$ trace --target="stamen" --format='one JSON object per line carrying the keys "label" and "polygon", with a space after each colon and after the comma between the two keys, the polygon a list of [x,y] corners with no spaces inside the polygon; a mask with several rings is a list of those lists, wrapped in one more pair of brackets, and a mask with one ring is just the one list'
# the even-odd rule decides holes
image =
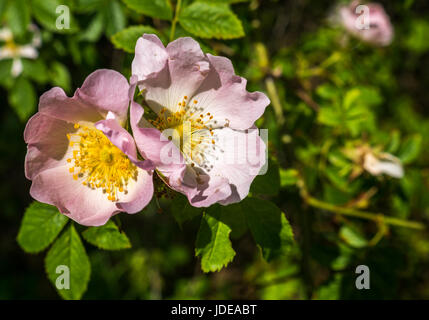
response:
{"label": "stamen", "polygon": [[128,194],[127,186],[131,180],[137,180],[138,173],[137,168],[120,149],[113,145],[107,137],[99,130],[75,124],[74,128],[79,130],[75,133],[68,135],[71,147],[78,146],[73,152],[73,157],[67,160],[68,164],[74,162],[73,167],[69,167],[69,173],[78,172],[72,175],[74,180],[83,179],[82,185],[86,186],[92,189],[97,189],[102,188],[103,193],[107,193],[107,199],[113,202],[119,201],[120,193]]}

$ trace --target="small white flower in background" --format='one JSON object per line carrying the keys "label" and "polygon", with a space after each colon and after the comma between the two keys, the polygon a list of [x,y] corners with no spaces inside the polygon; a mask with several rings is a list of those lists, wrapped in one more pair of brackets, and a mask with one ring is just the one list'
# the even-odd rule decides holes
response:
{"label": "small white flower in background", "polygon": [[23,45],[15,43],[13,35],[10,29],[6,28],[0,29],[0,60],[9,59],[13,59],[13,61],[11,73],[13,77],[19,76],[23,70],[22,58],[32,59],[36,59],[38,56],[38,51],[35,49],[41,46],[41,38],[40,33],[38,29],[35,25],[29,25],[29,31],[33,33],[33,35],[31,43],[25,44]]}
{"label": "small white flower in background", "polygon": [[404,175],[404,170],[400,159],[389,153],[383,152],[381,146],[377,146],[373,147],[367,144],[359,145],[352,143],[342,150],[342,153],[355,164],[349,178],[352,180],[359,176],[365,171],[375,176],[379,176],[383,174],[396,178],[402,178]]}
{"label": "small white flower in background", "polygon": [[365,154],[364,159],[363,168],[371,174],[377,176],[383,174],[385,174],[395,178],[402,178],[404,174],[403,168],[399,158],[387,153],[380,153],[377,158],[373,153],[369,152]]}

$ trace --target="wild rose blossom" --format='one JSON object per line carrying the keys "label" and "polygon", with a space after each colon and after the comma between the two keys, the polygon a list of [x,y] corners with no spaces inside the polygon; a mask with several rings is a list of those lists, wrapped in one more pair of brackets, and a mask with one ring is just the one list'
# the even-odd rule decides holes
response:
{"label": "wild rose blossom", "polygon": [[349,6],[341,6],[338,10],[338,17],[341,24],[348,32],[366,42],[379,46],[387,46],[392,42],[394,34],[393,27],[391,24],[389,16],[386,13],[382,5],[377,3],[364,4],[369,8],[369,29],[361,28],[363,29],[358,28],[357,23],[358,19],[364,13],[357,13],[356,8],[361,4],[357,1],[353,1]]}
{"label": "wild rose blossom", "polygon": [[28,121],[24,134],[25,142],[29,145],[25,161],[25,176],[32,181],[30,193],[33,198],[41,202],[56,206],[64,214],[81,224],[89,226],[104,225],[112,215],[121,212],[136,213],[143,209],[151,199],[153,194],[152,172],[144,170],[150,168],[150,163],[138,160],[136,147],[133,138],[122,126],[126,121],[130,101],[129,94],[129,82],[115,70],[96,70],[87,77],[81,88],[77,89],[73,97],[67,97],[61,88],[55,87],[43,94],[40,99],[38,112]]}
{"label": "wild rose blossom", "polygon": [[[144,158],[149,159],[155,164],[161,177],[171,188],[186,195],[193,206],[206,207],[214,203],[228,204],[240,201],[247,196],[251,183],[265,163],[265,145],[253,124],[263,113],[270,100],[261,92],[249,93],[246,89],[246,79],[236,76],[230,59],[203,53],[198,43],[191,38],[180,38],[165,47],[155,35],[146,34],[137,41],[134,59],[132,63],[132,83],[137,82],[149,107],[156,113],[156,117],[147,122],[143,117],[143,109],[137,104],[132,102],[130,116],[133,133],[137,146]],[[180,154],[173,162],[167,161],[172,154]],[[172,139],[175,134],[179,139]],[[174,141],[169,141],[167,136]],[[168,131],[174,131],[172,135]]]}

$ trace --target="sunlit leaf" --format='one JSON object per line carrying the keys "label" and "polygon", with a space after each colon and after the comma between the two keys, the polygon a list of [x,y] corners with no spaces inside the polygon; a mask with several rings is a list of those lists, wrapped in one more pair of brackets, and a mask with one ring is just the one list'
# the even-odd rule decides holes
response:
{"label": "sunlit leaf", "polygon": [[81,240],[73,225],[70,226],[53,245],[47,254],[45,261],[45,267],[48,277],[56,288],[57,280],[61,273],[58,267],[67,267],[69,271],[69,288],[57,289],[58,293],[65,299],[80,299],[86,290],[90,278],[91,268],[89,260]]}
{"label": "sunlit leaf", "polygon": [[195,2],[181,11],[179,20],[182,27],[189,32],[197,36],[205,38],[232,39],[242,37],[244,36],[244,32],[241,22],[233,12],[226,6],[218,6],[202,2]]}
{"label": "sunlit leaf", "polygon": [[41,251],[51,244],[60,232],[67,222],[68,218],[59,212],[57,208],[53,206],[37,202],[33,202],[27,209],[25,212],[18,235],[17,240],[22,249],[30,253],[36,253]]}
{"label": "sunlit leaf", "polygon": [[82,233],[83,238],[90,243],[97,247],[101,249],[108,250],[117,250],[131,248],[131,244],[128,238],[124,232],[120,231],[116,225],[112,221],[108,221],[105,225],[97,227],[91,227],[86,230]]}

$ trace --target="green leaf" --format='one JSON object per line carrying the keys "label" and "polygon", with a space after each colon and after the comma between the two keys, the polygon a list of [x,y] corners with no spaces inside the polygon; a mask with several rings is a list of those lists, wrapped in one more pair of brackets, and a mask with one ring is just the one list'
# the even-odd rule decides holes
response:
{"label": "green leaf", "polygon": [[357,248],[362,248],[368,245],[368,241],[355,229],[348,226],[343,226],[340,230],[339,234],[341,239],[342,239],[348,244],[352,247]]}
{"label": "green leaf", "polygon": [[123,49],[125,51],[130,53],[134,53],[137,40],[145,33],[151,33],[158,34],[157,30],[149,26],[139,25],[141,26],[132,26],[125,29],[115,34],[110,38],[115,47],[119,49]]}
{"label": "green leaf", "polygon": [[39,84],[43,84],[47,82],[49,78],[48,75],[46,66],[43,61],[44,60],[39,59],[33,60],[26,59],[22,59],[23,69],[22,75],[27,78],[33,80]]}
{"label": "green leaf", "polygon": [[404,44],[405,43],[408,49],[417,53],[423,53],[429,50],[429,44],[427,40],[427,35],[429,32],[429,22],[425,19],[412,19],[411,22],[410,30],[409,34],[405,38]]}
{"label": "green leaf", "polygon": [[339,92],[338,88],[330,84],[326,83],[317,87],[316,92],[321,98],[329,100],[335,100],[338,96]]}
{"label": "green leaf", "polygon": [[70,74],[66,66],[56,61],[51,65],[50,76],[52,80],[52,82],[51,80],[52,85],[62,87],[66,92],[70,92],[71,88],[71,79]]}
{"label": "green leaf", "polygon": [[251,186],[250,190],[252,193],[269,195],[273,196],[278,194],[280,187],[280,182],[279,167],[277,163],[272,160],[269,160],[268,170],[265,175],[257,175]]}
{"label": "green leaf", "polygon": [[282,211],[274,204],[272,202],[255,198],[246,198],[242,203],[242,208],[251,232],[255,241],[262,250],[263,257],[266,261],[270,261],[289,251],[289,249],[293,246],[294,242],[292,229]]}
{"label": "green leaf", "polygon": [[401,135],[400,131],[396,130],[395,130],[391,133],[390,138],[390,140],[387,146],[386,147],[386,152],[391,153],[396,153],[399,148],[400,145]]}
{"label": "green leaf", "polygon": [[[86,13],[96,11],[100,8],[104,6],[106,2],[106,0],[80,0],[76,0],[76,11]],[[107,0],[107,1],[111,1],[109,0]]]}
{"label": "green leaf", "polygon": [[30,12],[28,2],[24,0],[14,0],[8,2],[6,16],[7,14],[7,19],[8,25],[12,31],[15,36],[20,36],[24,34],[27,30],[28,26],[30,22]]}
{"label": "green leaf", "polygon": [[169,0],[123,0],[126,5],[131,9],[136,11],[139,13],[156,18],[167,20],[171,20],[173,16],[171,6]]}
{"label": "green leaf", "polygon": [[78,26],[70,8],[69,12],[70,24],[68,29],[66,28],[61,29],[57,28],[56,24],[57,20],[63,13],[63,11],[56,12],[57,8],[62,5],[68,5],[62,0],[31,0],[32,6],[33,15],[37,21],[39,23],[45,28],[53,32],[62,33],[72,33],[78,31]]}
{"label": "green leaf", "polygon": [[230,227],[231,231],[230,238],[235,239],[240,238],[248,229],[246,219],[243,210],[241,202],[237,203],[226,206],[217,205],[219,210],[221,211],[221,216],[220,218],[222,222],[226,224]]}
{"label": "green leaf", "polygon": [[57,289],[58,293],[65,299],[71,299],[76,300],[81,298],[86,289],[90,278],[91,268],[89,260],[81,240],[73,225],[71,225],[54,244],[49,251],[45,259],[45,266],[48,277],[55,287],[57,280],[61,273],[57,273],[57,266],[65,266],[69,268],[69,274],[70,278],[69,285],[70,285],[69,289]]}
{"label": "green leaf", "polygon": [[343,122],[341,116],[337,110],[329,106],[322,106],[319,111],[317,121],[328,126],[334,126],[334,127],[339,125]]}
{"label": "green leaf", "polygon": [[5,11],[7,0],[0,0],[0,20],[2,19],[5,12]]}
{"label": "green leaf", "polygon": [[354,88],[346,92],[343,102],[344,109],[349,109],[357,102],[361,95],[360,92],[360,90],[356,88]]}
{"label": "green leaf", "polygon": [[241,22],[234,13],[230,10],[228,6],[224,6],[214,5],[203,2],[196,2],[182,10],[179,19],[180,24],[184,29],[193,34],[200,37],[205,38],[230,39],[242,37],[244,36],[244,31]]}
{"label": "green leaf", "polygon": [[68,221],[68,218],[59,212],[56,207],[38,202],[34,202],[26,209],[18,234],[17,241],[23,250],[29,253],[36,253],[42,251],[51,244],[58,235]]}
{"label": "green leaf", "polygon": [[0,60],[0,85],[2,85],[8,88],[11,87],[14,82],[13,78],[11,74],[11,71],[13,63],[12,59],[7,59],[3,60]]}
{"label": "green leaf", "polygon": [[83,238],[90,243],[95,246],[101,249],[108,250],[119,250],[124,249],[131,248],[131,244],[128,238],[125,233],[120,231],[116,225],[112,221],[108,221],[105,225],[97,227],[91,227],[86,230],[82,233]]}
{"label": "green leaf", "polygon": [[199,208],[191,206],[188,200],[185,196],[178,194],[173,200],[171,204],[171,212],[174,217],[181,228],[182,228],[184,222],[185,222],[199,215],[202,215],[202,208]]}
{"label": "green leaf", "polygon": [[126,24],[126,16],[124,12],[124,8],[122,4],[117,1],[110,1],[105,5],[104,17],[106,24],[106,33],[107,37],[111,37],[114,34],[125,28]]}
{"label": "green leaf", "polygon": [[422,142],[422,137],[420,134],[416,134],[405,140],[405,141],[401,147],[399,153],[399,159],[400,157],[402,163],[404,164],[408,164],[414,161],[419,155],[421,150]]}
{"label": "green leaf", "polygon": [[221,221],[221,210],[219,210],[218,206],[213,206],[208,208],[201,221],[200,229],[199,229],[196,242],[196,256],[201,257],[201,267],[204,272],[212,272],[221,270],[221,269],[232,261],[235,255],[229,236],[231,232],[231,229],[228,225]]}
{"label": "green leaf", "polygon": [[105,21],[104,16],[102,12],[100,12],[93,18],[85,30],[79,33],[79,40],[81,41],[85,41],[94,42],[98,40],[102,34],[104,30]]}
{"label": "green leaf", "polygon": [[36,105],[36,94],[35,90],[30,82],[23,77],[19,77],[15,83],[9,94],[9,102],[12,107],[22,121],[26,121],[31,114],[35,111]]}
{"label": "green leaf", "polygon": [[297,170],[293,169],[284,169],[280,168],[280,186],[283,187],[294,185],[298,182],[298,179],[299,175]]}

